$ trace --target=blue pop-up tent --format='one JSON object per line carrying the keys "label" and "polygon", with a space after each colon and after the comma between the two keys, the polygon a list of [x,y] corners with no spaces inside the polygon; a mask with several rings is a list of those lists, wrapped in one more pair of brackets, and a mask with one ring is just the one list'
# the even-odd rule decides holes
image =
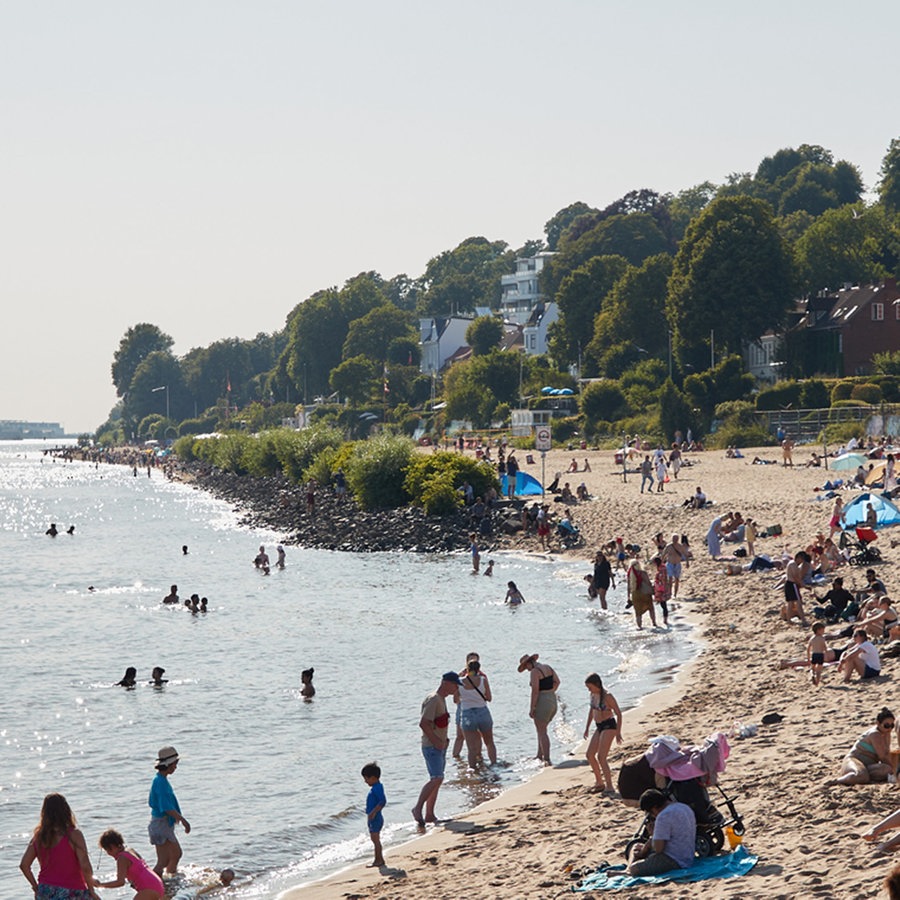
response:
{"label": "blue pop-up tent", "polygon": [[[514,493],[517,496],[540,496],[543,492],[541,483],[534,477],[520,470],[516,475],[516,483]],[[504,474],[501,478],[501,483],[503,495],[506,496],[508,492],[508,476]]]}
{"label": "blue pop-up tent", "polygon": [[891,501],[879,494],[865,492],[860,494],[844,507],[842,519],[846,527],[854,527],[866,524],[867,504],[871,503],[877,517],[876,529],[900,524],[900,510]]}

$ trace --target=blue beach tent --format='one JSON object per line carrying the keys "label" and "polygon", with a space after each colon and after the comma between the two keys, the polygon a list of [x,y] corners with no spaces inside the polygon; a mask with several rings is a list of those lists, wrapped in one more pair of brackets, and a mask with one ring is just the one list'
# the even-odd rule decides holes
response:
{"label": "blue beach tent", "polygon": [[877,515],[876,529],[900,524],[900,510],[891,501],[880,495],[864,492],[859,495],[844,507],[842,519],[847,528],[865,524],[867,508],[867,504],[871,503]]}
{"label": "blue beach tent", "polygon": [[[519,470],[516,475],[516,482],[514,494],[517,496],[539,496],[543,493],[541,483],[534,477]],[[504,474],[501,478],[501,483],[503,495],[506,496],[508,491],[508,476]]]}

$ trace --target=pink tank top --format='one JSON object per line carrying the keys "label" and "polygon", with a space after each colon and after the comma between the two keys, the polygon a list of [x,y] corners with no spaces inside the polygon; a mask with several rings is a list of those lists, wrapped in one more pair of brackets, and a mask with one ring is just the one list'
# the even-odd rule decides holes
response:
{"label": "pink tank top", "polygon": [[86,890],[87,886],[74,849],[69,840],[70,832],[63,836],[52,848],[36,847],[38,859],[40,863],[39,884],[73,890]]}
{"label": "pink tank top", "polygon": [[162,896],[164,892],[164,884],[160,878],[147,864],[143,859],[127,851],[123,850],[116,859],[124,856],[130,863],[126,876],[133,889],[139,892],[143,890],[155,890]]}

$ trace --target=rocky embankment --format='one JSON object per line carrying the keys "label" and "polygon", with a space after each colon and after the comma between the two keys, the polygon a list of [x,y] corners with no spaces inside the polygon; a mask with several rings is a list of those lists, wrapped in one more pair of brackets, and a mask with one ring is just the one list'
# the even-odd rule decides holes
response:
{"label": "rocky embankment", "polygon": [[[207,474],[195,473],[191,480],[198,487],[234,505],[242,514],[241,524],[269,529],[284,534],[284,542],[304,547],[352,552],[403,551],[432,553],[457,551],[467,548],[472,527],[468,516],[462,512],[446,517],[427,517],[420,508],[410,507],[369,512],[361,510],[350,496],[339,497],[327,488],[316,489],[314,510],[311,514],[307,508],[306,489],[279,476],[257,478],[216,472]],[[483,549],[499,545],[493,537],[482,535],[478,540]]]}

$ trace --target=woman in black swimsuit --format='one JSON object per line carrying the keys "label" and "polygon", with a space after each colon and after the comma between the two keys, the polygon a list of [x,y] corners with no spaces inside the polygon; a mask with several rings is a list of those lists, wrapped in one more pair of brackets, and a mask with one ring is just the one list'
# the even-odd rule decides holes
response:
{"label": "woman in black swimsuit", "polygon": [[592,673],[584,681],[590,693],[590,707],[583,738],[588,739],[591,723],[595,723],[596,727],[586,751],[586,756],[595,776],[595,784],[591,789],[592,793],[612,790],[612,775],[608,762],[608,756],[614,737],[618,743],[622,743],[621,722],[622,717],[620,709],[613,695],[604,689],[602,681],[598,674]]}
{"label": "woman in black swimsuit", "polygon": [[557,699],[556,692],[560,683],[559,678],[551,666],[544,664],[537,665],[538,654],[526,654],[521,657],[518,669],[519,673],[529,669],[531,686],[529,715],[533,719],[537,734],[538,748],[536,758],[540,760],[547,766],[551,765],[550,754],[550,741],[548,731],[549,724],[557,712]]}
{"label": "woman in black swimsuit", "polygon": [[607,610],[606,594],[611,584],[615,589],[615,580],[611,565],[603,551],[598,551],[595,556],[594,565],[594,586],[597,592],[602,608]]}

